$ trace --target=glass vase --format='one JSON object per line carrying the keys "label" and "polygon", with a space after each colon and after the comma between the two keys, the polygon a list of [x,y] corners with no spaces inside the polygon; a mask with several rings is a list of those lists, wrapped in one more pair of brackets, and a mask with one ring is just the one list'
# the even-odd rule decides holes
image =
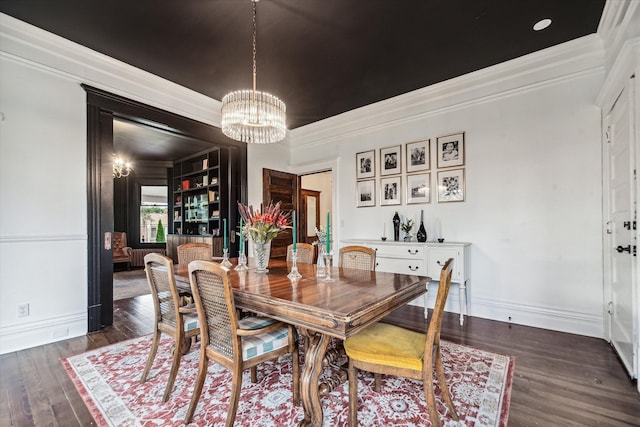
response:
{"label": "glass vase", "polygon": [[255,273],[266,273],[269,271],[267,267],[268,267],[270,255],[271,245],[271,240],[264,242],[254,241],[254,259],[256,268]]}

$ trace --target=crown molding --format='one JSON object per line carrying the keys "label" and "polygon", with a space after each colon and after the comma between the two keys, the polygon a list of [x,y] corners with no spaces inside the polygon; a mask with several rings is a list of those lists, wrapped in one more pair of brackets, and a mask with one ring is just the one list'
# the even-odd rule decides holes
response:
{"label": "crown molding", "polygon": [[602,111],[603,115],[608,114],[619,94],[627,83],[628,79],[633,75],[638,75],[640,72],[640,36],[624,43],[606,76],[604,83],[596,99],[595,103]]}
{"label": "crown molding", "polygon": [[90,85],[103,90],[166,110],[201,122],[220,127],[221,117],[221,102],[162,78],[43,30],[0,12],[0,56],[47,72],[57,74],[69,79]]}
{"label": "crown molding", "polygon": [[526,90],[530,87],[556,83],[560,79],[574,78],[590,72],[603,72],[604,49],[601,38],[596,34],[587,36],[439,83],[344,113],[291,131],[292,150],[297,151],[312,143],[326,142],[378,128],[386,127],[427,115],[448,110],[497,97],[513,95],[514,91]]}

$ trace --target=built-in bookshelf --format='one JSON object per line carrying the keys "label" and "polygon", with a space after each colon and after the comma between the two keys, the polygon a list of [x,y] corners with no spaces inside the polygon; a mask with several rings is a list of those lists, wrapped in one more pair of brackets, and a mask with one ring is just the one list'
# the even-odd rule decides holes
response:
{"label": "built-in bookshelf", "polygon": [[221,212],[228,211],[228,195],[220,189],[228,188],[227,178],[228,174],[228,159],[227,150],[217,148],[179,160],[174,163],[172,186],[173,201],[172,205],[173,233],[189,235],[222,235],[221,229],[222,225]]}

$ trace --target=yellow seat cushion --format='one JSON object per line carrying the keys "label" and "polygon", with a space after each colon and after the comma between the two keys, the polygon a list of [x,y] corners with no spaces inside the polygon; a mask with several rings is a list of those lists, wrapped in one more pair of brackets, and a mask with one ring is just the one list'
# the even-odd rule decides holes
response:
{"label": "yellow seat cushion", "polygon": [[344,340],[344,347],[349,358],[368,363],[395,367],[412,369],[418,371],[422,371],[426,335],[395,326],[383,323],[377,323]]}

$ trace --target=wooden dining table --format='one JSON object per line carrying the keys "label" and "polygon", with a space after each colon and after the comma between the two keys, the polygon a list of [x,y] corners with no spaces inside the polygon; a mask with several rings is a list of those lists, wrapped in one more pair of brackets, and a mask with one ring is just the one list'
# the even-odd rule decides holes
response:
{"label": "wooden dining table", "polygon": [[[269,273],[261,274],[254,272],[252,260],[248,259],[250,270],[238,271],[234,269],[237,260],[231,260],[235,265],[229,269],[236,307],[241,309],[277,319],[296,326],[299,332],[308,338],[309,347],[306,351],[305,362],[300,378],[300,388],[305,417],[300,421],[299,426],[323,426],[323,412],[318,387],[319,377],[323,367],[322,361],[331,337],[343,340],[381,319],[393,311],[425,293],[430,277],[332,267],[331,273],[332,282],[316,276],[316,266],[311,264],[296,264],[302,278],[293,281],[287,277],[292,265],[283,260],[270,260]],[[187,265],[176,264],[174,268],[177,285],[181,290],[190,291],[189,277]]]}

